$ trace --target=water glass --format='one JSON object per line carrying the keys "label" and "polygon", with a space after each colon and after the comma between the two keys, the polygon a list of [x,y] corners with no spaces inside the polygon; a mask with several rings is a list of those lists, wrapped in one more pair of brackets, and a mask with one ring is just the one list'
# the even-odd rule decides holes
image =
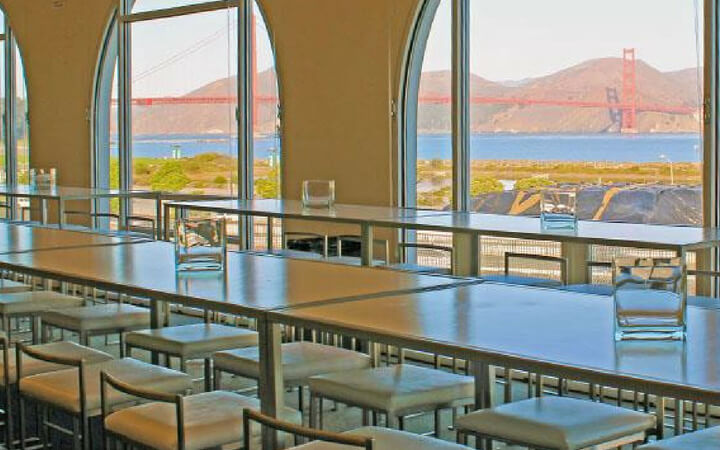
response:
{"label": "water glass", "polygon": [[54,189],[57,185],[57,169],[53,167],[49,169],[50,181],[50,186]]}
{"label": "water glass", "polygon": [[686,268],[680,258],[618,258],[613,263],[613,288],[615,323],[615,340],[685,340],[687,315]]}
{"label": "water glass", "polygon": [[175,224],[175,248],[176,270],[181,271],[214,270],[224,270],[226,262],[227,243],[226,222],[225,218],[213,218],[209,219],[178,219]]}
{"label": "water glass", "polygon": [[52,178],[51,173],[47,173],[41,168],[38,173],[35,174],[35,187],[39,189],[47,189],[52,188]]}
{"label": "water glass", "polygon": [[319,208],[330,208],[334,205],[335,199],[335,180],[304,180],[302,187],[302,203],[304,207]]}
{"label": "water glass", "polygon": [[35,186],[36,188],[36,177],[37,173],[36,169],[32,168],[30,168],[29,171],[29,185],[34,188]]}
{"label": "water glass", "polygon": [[541,221],[543,229],[577,229],[577,194],[575,190],[551,189],[542,190],[541,197]]}

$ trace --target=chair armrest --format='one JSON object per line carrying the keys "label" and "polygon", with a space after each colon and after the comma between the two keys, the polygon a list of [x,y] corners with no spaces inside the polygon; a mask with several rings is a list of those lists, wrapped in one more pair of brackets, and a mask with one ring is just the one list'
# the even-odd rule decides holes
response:
{"label": "chair armrest", "polygon": [[505,275],[509,275],[510,271],[510,263],[511,259],[525,259],[548,262],[556,263],[560,265],[561,279],[563,284],[567,284],[567,258],[548,255],[529,254],[514,252],[505,252],[504,257],[505,271]]}

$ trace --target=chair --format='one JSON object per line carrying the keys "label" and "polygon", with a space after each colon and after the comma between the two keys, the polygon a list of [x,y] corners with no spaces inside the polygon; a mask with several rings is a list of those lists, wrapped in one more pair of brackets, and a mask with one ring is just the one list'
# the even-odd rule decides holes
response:
{"label": "chair", "polygon": [[[397,365],[339,372],[310,377],[308,382],[310,393],[310,426],[314,427],[317,421],[316,412],[320,413],[319,428],[322,428],[322,400],[327,399],[361,408],[363,412],[363,425],[368,425],[367,416],[369,412],[385,414],[389,425],[400,430],[404,429],[404,417],[411,414],[431,411],[435,412],[435,433],[439,436],[440,424],[440,410],[470,405],[474,402],[474,378],[434,369],[401,363]],[[316,401],[320,403],[319,407],[315,406]]]}
{"label": "chair", "polygon": [[[135,447],[150,448],[160,450],[193,450],[219,447],[259,438],[260,432],[258,428],[249,431],[245,437],[243,422],[243,410],[260,410],[259,400],[230,392],[217,391],[185,396],[159,392],[127,382],[106,372],[101,372],[101,398],[102,420],[106,448],[114,448],[115,441]],[[108,401],[113,391],[150,401],[140,405],[112,411],[112,404]],[[291,421],[299,422],[302,416],[296,411],[286,408],[282,415]]]}
{"label": "chair", "polygon": [[[348,446],[369,450],[403,450],[407,449],[420,450],[460,450],[469,448],[461,445],[402,431],[376,427],[363,427],[343,433],[335,433],[299,426],[261,414],[253,410],[245,409],[244,414],[244,430],[249,430],[252,422],[256,422],[271,429],[293,434],[298,437],[313,439],[312,442],[294,447],[291,449],[304,450],[349,450]],[[249,440],[245,438],[244,449],[251,449]]]}
{"label": "chair", "polygon": [[180,370],[186,373],[186,361],[192,359],[204,359],[205,369],[205,390],[210,391],[212,386],[211,357],[214,352],[257,345],[259,336],[256,332],[241,328],[209,323],[195,324],[130,332],[125,336],[126,353],[129,357],[133,348],[137,348],[164,354],[168,357],[168,367],[170,357],[176,357],[180,359]]}
{"label": "chair", "polygon": [[492,408],[477,411],[458,418],[455,423],[460,441],[465,441],[468,435],[474,435],[477,439],[489,441],[500,441],[508,444],[553,450],[608,449],[644,441],[648,432],[655,429],[655,416],[606,404],[563,397],[545,396],[505,404]]}
{"label": "chair", "polygon": [[[100,373],[105,372],[124,379],[127,383],[170,394],[189,392],[192,388],[192,380],[184,373],[156,366],[129,358],[95,363],[89,363],[81,358],[66,358],[50,355],[36,349],[19,344],[19,351],[33,358],[47,362],[72,367],[63,370],[33,375],[27,375],[19,362],[17,373],[19,398],[21,442],[24,450],[25,434],[25,402],[29,399],[39,405],[41,412],[41,440],[47,442],[48,428],[72,435],[74,450],[90,449],[90,418],[101,415]],[[48,410],[56,410],[72,416],[73,430],[67,430],[49,420]],[[105,398],[106,405],[112,407],[131,401],[129,396],[116,393]]]}
{"label": "chair", "polygon": [[31,319],[32,340],[35,344],[39,342],[39,327],[37,323],[41,313],[48,310],[81,307],[84,303],[83,299],[58,293],[51,291],[28,291],[6,294],[0,293],[0,320],[3,329],[8,335],[8,339],[10,339],[11,330],[10,323],[12,318],[26,317]]}
{"label": "chair", "polygon": [[[362,244],[361,237],[356,235],[340,235],[335,237],[336,242],[337,256],[327,258],[331,261],[343,264],[354,265],[360,265],[360,258],[356,256],[347,256],[347,252],[343,250],[345,245],[352,243],[354,247],[361,248]],[[373,239],[373,246],[380,246],[383,250],[382,255],[382,259],[373,259],[373,265],[387,265],[389,262],[389,241],[382,239]]]}
{"label": "chair", "polygon": [[[0,383],[4,393],[5,414],[6,448],[11,449],[10,443],[13,437],[12,417],[12,408],[14,401],[12,388],[17,382],[17,361],[18,355],[11,349],[9,339],[5,333],[0,332],[0,348],[2,352],[2,361],[0,365],[0,372],[2,376]],[[97,363],[112,360],[112,355],[71,342],[58,342],[54,343],[33,346],[32,348],[43,353],[63,358],[75,358],[83,359],[89,363]],[[22,355],[22,362],[23,372],[28,375],[33,375],[66,369],[64,366],[32,358]]]}
{"label": "chair", "polygon": [[[487,281],[491,281],[512,284],[542,287],[559,287],[567,284],[567,261],[565,258],[546,255],[538,255],[510,252],[505,252],[504,257],[504,275],[482,275],[481,278]],[[560,280],[537,277],[527,276],[512,275],[511,261],[518,259],[525,260],[532,260],[557,264],[560,275]]]}
{"label": "chair", "polygon": [[[283,233],[283,244],[282,249],[272,249],[269,253],[273,255],[301,259],[327,259],[328,255],[328,236],[323,234],[308,232],[295,232],[287,231]],[[318,254],[311,241],[307,249],[288,248],[290,243],[293,239],[298,240],[310,241],[317,240],[321,241],[321,252]]]}
{"label": "chair", "polygon": [[[303,412],[303,386],[306,386],[310,377],[322,374],[349,370],[369,368],[372,364],[369,355],[337,347],[310,342],[299,342],[282,343],[282,358],[283,378],[285,386],[289,388],[298,387],[299,409]],[[259,380],[259,347],[249,347],[247,348],[222,351],[213,354],[214,382],[214,388],[219,390],[222,373],[228,373],[246,378],[255,380]]]}
{"label": "chair", "polygon": [[453,257],[453,247],[432,244],[420,243],[397,243],[400,254],[398,260],[403,262],[389,266],[394,269],[425,273],[433,273],[447,275],[452,275],[452,269],[443,267],[439,267],[427,266],[405,262],[407,260],[406,255],[408,249],[423,250],[427,250],[439,252],[447,254],[448,259],[452,265]]}
{"label": "chair", "polygon": [[720,427],[715,427],[709,428],[678,436],[669,439],[657,441],[649,444],[638,447],[638,450],[717,450],[720,446]]}
{"label": "chair", "polygon": [[123,334],[129,331],[147,328],[150,323],[150,313],[148,309],[126,304],[120,303],[116,304],[105,304],[45,311],[40,314],[43,331],[43,340],[47,342],[49,335],[49,328],[53,327],[78,333],[80,343],[88,346],[89,336],[116,334],[120,334],[120,355],[124,357],[124,349]]}

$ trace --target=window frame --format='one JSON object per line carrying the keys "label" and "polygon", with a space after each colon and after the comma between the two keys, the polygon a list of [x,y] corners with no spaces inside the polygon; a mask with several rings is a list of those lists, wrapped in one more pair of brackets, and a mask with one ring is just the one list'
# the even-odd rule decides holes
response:
{"label": "window frame", "polygon": [[[175,7],[132,13],[132,6],[136,0],[117,0],[117,5],[108,21],[105,37],[100,53],[96,70],[92,110],[93,124],[91,128],[93,151],[91,166],[93,187],[108,187],[110,183],[109,176],[110,150],[110,124],[113,78],[117,74],[118,97],[117,114],[118,153],[120,174],[119,189],[132,190],[132,67],[132,33],[131,28],[133,23],[237,8],[238,31],[237,44],[237,92],[238,104],[234,113],[238,131],[237,147],[233,150],[238,162],[238,191],[234,194],[243,199],[252,199],[254,194],[254,179],[253,166],[254,162],[253,95],[253,53],[251,48],[254,37],[252,20],[259,14],[263,21],[269,37],[275,73],[278,72],[273,33],[262,8],[261,2],[253,0],[216,0]],[[252,241],[252,226],[241,220],[241,245],[245,246]],[[276,76],[277,90],[277,120],[282,128],[280,79]],[[129,202],[121,202],[120,216],[130,215]],[[110,202],[100,201],[93,209],[107,210]],[[278,128],[278,138],[282,149],[282,131]],[[282,173],[283,157],[280,161],[280,173]],[[254,9],[257,4],[258,14]]]}

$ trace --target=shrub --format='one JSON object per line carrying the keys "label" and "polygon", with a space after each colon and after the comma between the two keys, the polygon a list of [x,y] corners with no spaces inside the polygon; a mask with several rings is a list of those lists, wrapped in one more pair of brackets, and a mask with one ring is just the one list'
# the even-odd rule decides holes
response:
{"label": "shrub", "polygon": [[481,176],[472,179],[470,187],[470,193],[473,197],[493,192],[502,192],[504,189],[503,185],[501,182],[494,178],[486,176]]}
{"label": "shrub", "polygon": [[166,160],[154,174],[150,178],[151,189],[154,190],[172,192],[177,192],[181,190],[189,184],[191,180],[187,176],[184,171],[180,162],[176,160]]}
{"label": "shrub", "polygon": [[556,184],[551,180],[546,178],[534,177],[529,178],[521,179],[515,182],[514,189],[517,190],[524,190],[541,189],[545,187],[550,186]]}

